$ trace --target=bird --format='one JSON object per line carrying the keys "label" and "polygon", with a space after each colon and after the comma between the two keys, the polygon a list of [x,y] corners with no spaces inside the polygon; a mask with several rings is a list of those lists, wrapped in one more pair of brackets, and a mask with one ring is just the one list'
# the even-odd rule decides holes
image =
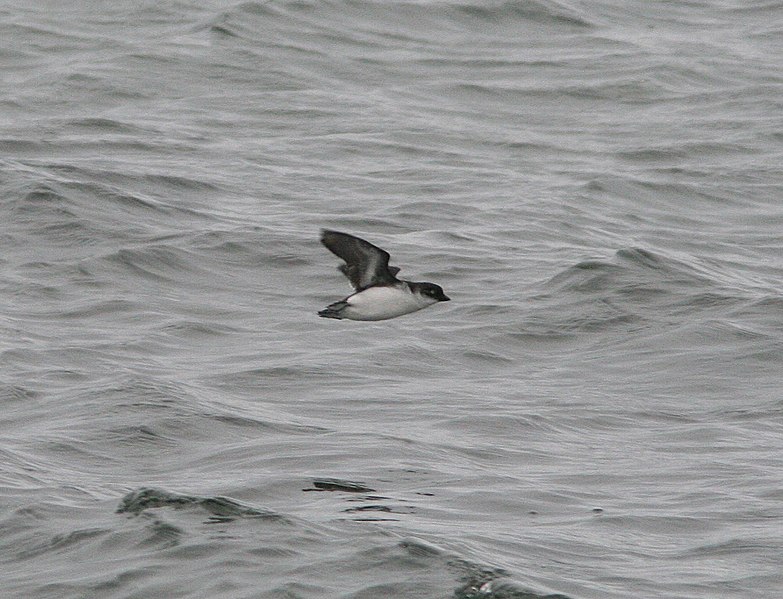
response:
{"label": "bird", "polygon": [[338,268],[348,279],[355,292],[341,300],[333,303],[318,312],[320,317],[342,320],[375,321],[390,319],[414,312],[439,302],[450,301],[439,285],[427,282],[413,282],[397,279],[400,268],[389,266],[390,254],[365,240],[347,233],[324,229],[321,233],[321,242],[329,250],[344,261]]}

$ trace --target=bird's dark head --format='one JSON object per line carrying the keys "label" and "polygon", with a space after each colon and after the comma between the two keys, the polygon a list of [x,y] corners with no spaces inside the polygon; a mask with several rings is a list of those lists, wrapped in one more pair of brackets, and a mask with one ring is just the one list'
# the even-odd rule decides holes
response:
{"label": "bird's dark head", "polygon": [[415,283],[415,291],[424,297],[429,298],[435,301],[450,301],[450,297],[446,296],[443,290],[439,285],[431,283]]}

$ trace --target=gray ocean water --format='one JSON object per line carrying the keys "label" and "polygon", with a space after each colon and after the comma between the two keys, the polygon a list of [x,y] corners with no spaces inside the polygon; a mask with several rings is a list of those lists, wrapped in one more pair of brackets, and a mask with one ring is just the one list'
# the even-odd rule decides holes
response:
{"label": "gray ocean water", "polygon": [[[470,599],[780,598],[783,587],[783,3],[777,0],[281,1],[191,0],[62,2],[0,2],[0,588],[4,598],[441,598]],[[373,324],[319,319],[315,312],[350,292],[334,257],[317,242],[321,226],[357,234],[388,250],[404,278],[440,283],[453,300],[398,319]]]}

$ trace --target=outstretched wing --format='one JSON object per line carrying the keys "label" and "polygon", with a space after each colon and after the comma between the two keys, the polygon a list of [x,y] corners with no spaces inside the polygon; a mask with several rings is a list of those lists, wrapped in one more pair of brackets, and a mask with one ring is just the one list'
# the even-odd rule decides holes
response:
{"label": "outstretched wing", "polygon": [[346,262],[338,268],[346,275],[354,289],[359,291],[371,286],[381,284],[389,284],[397,282],[395,275],[399,272],[399,268],[389,267],[388,263],[390,256],[387,252],[362,239],[348,234],[330,230],[322,230],[321,240],[325,247]]}

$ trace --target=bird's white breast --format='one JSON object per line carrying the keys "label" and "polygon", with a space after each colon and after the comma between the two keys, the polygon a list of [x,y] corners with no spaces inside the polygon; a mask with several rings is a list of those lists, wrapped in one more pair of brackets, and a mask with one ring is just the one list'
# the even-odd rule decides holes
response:
{"label": "bird's white breast", "polygon": [[346,300],[349,305],[345,312],[347,318],[355,320],[384,320],[419,310],[436,302],[436,300],[412,293],[407,288],[380,286],[376,286],[364,290],[351,296]]}

